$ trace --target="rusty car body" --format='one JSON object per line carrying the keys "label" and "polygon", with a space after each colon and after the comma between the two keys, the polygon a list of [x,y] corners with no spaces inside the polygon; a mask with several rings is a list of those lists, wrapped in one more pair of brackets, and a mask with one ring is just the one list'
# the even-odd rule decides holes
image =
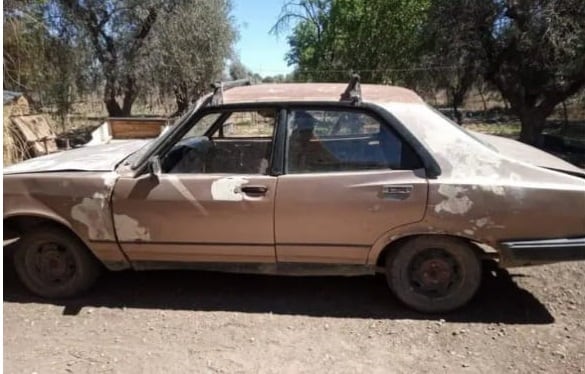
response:
{"label": "rusty car body", "polygon": [[321,274],[344,275],[386,273],[391,290],[407,305],[422,312],[439,312],[457,308],[469,301],[479,286],[482,260],[490,257],[506,267],[585,259],[585,171],[553,156],[513,140],[466,132],[433,109],[412,91],[398,87],[360,84],[354,80],[348,87],[342,84],[268,84],[234,87],[207,97],[175,124],[165,135],[151,142],[134,141],[83,148],[33,159],[4,169],[4,240],[16,240],[15,267],[28,289],[44,297],[74,296],[92,286],[102,265],[111,270],[132,269],[188,268],[295,275]]}

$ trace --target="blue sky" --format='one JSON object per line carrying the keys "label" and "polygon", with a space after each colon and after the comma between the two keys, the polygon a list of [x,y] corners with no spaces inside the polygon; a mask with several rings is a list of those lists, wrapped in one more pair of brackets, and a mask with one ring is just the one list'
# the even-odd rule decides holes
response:
{"label": "blue sky", "polygon": [[233,0],[233,14],[240,36],[235,48],[243,64],[253,72],[265,76],[280,74],[285,74],[292,71],[292,67],[288,67],[284,59],[288,46],[285,35],[276,36],[268,33],[276,21],[280,13],[284,0]]}

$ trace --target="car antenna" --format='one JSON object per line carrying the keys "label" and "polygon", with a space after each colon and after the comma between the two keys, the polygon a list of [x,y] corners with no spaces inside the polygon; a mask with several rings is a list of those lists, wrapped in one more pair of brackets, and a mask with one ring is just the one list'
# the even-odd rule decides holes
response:
{"label": "car antenna", "polygon": [[360,81],[360,76],[356,73],[352,73],[348,85],[345,90],[340,97],[340,101],[347,101],[355,105],[360,104],[362,100],[361,88]]}
{"label": "car antenna", "polygon": [[228,81],[224,81],[226,82],[220,81],[216,82],[211,85],[213,92],[211,99],[210,105],[214,106],[223,104],[223,92],[228,89],[235,87],[243,86],[252,84],[249,78],[236,80]]}

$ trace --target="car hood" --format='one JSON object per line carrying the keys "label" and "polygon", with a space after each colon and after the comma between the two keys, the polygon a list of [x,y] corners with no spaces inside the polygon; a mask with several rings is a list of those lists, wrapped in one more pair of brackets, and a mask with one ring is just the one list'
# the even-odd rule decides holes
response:
{"label": "car hood", "polygon": [[131,140],[129,141],[117,141],[112,143],[100,145],[82,147],[70,150],[30,159],[20,163],[8,166],[4,168],[4,174],[32,173],[39,172],[70,171],[113,171],[117,165],[128,156],[150,142],[150,140]]}
{"label": "car hood", "polygon": [[579,175],[585,176],[585,170],[578,167],[551,154],[515,140],[497,136],[484,134],[468,130],[474,136],[481,141],[490,145],[503,155],[517,160],[537,166],[566,172]]}

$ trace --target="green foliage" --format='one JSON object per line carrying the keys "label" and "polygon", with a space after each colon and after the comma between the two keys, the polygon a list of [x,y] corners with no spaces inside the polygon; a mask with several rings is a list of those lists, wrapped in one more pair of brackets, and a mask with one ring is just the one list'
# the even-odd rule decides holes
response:
{"label": "green foliage", "polygon": [[110,116],[126,116],[131,114],[133,104],[142,92],[175,93],[180,108],[209,87],[209,83],[220,76],[226,60],[231,54],[231,47],[237,35],[229,14],[231,7],[230,0],[58,0],[16,1],[8,1],[4,13],[4,62],[6,67],[4,75],[5,87],[24,92],[30,96],[43,98],[49,96],[53,102],[57,102],[60,113],[65,114],[70,110],[72,102],[86,91],[102,93],[105,106]]}
{"label": "green foliage", "polygon": [[187,108],[189,103],[195,100],[203,93],[209,90],[210,84],[220,79],[227,59],[232,55],[232,45],[236,38],[237,34],[230,17],[231,5],[228,0],[191,0],[189,1],[180,1],[166,12],[160,14],[157,24],[154,25],[151,36],[147,42],[144,61],[145,81],[155,81],[163,94],[171,92],[175,95],[177,106],[177,112],[182,112]]}
{"label": "green foliage", "polygon": [[56,106],[62,125],[65,125],[65,116],[70,110],[77,91],[84,86],[82,70],[88,56],[71,45],[72,35],[65,30],[49,28],[43,20],[43,16],[47,9],[45,2],[9,2],[4,11],[4,38],[3,42],[4,50],[4,88],[25,93],[33,107],[38,109],[47,104]]}
{"label": "green foliage", "polygon": [[[346,81],[350,70],[358,71],[365,82],[401,84],[423,91],[445,90],[455,110],[462,104],[468,91],[474,86],[482,88],[487,85],[498,89],[522,123],[521,139],[529,143],[537,143],[546,119],[558,104],[585,87],[585,3],[581,0],[521,0],[511,1],[489,0],[299,0],[287,2],[272,32],[281,33],[293,25],[288,40],[291,49],[287,55],[288,64],[295,66],[294,79],[302,81]],[[416,66],[431,67],[427,71]]]}
{"label": "green foliage", "polygon": [[306,80],[333,81],[345,81],[352,70],[359,71],[364,82],[386,82],[404,79],[404,75],[392,70],[408,67],[419,51],[421,27],[424,23],[429,0],[304,0],[297,3],[289,2],[284,6],[282,14],[271,31],[275,33],[283,31],[292,19],[297,21],[288,40],[291,49],[287,56],[288,63],[296,66],[296,78]]}

